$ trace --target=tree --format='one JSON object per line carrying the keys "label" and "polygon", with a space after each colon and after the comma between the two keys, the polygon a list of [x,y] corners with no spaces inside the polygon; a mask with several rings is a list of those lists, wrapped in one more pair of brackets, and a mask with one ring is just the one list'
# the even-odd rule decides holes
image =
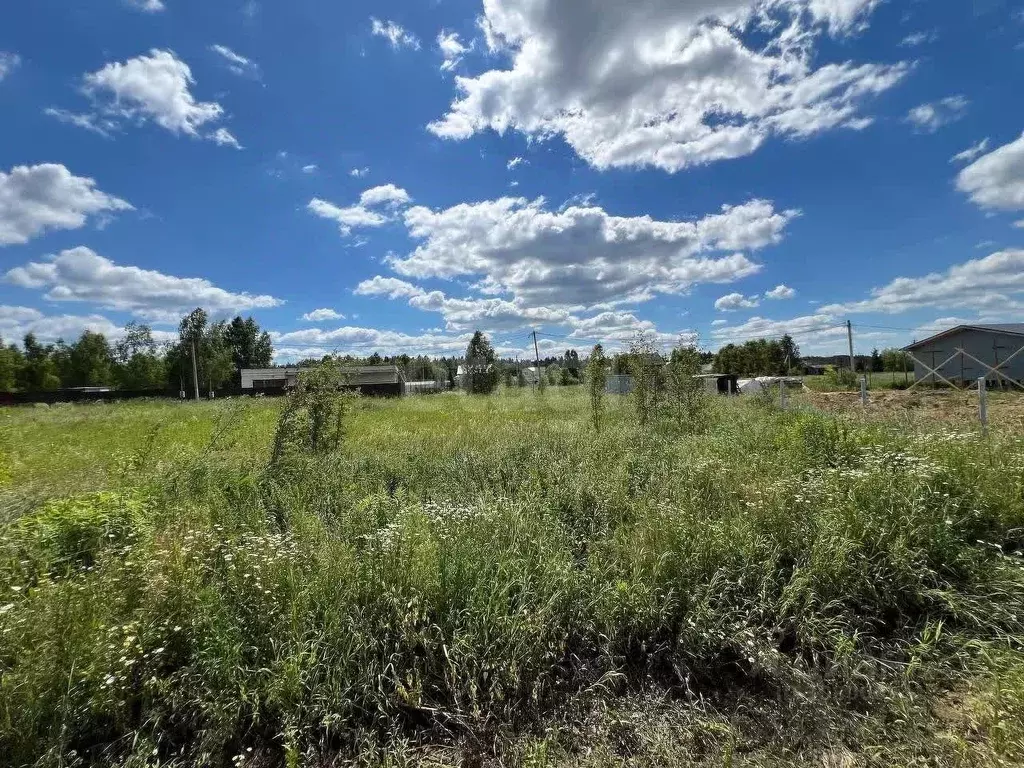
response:
{"label": "tree", "polygon": [[236,372],[236,383],[240,383],[240,371],[244,368],[265,368],[272,365],[273,357],[273,348],[269,333],[262,331],[252,316],[244,320],[237,315],[226,327],[224,331],[224,340],[230,349],[233,362]]}
{"label": "tree", "polygon": [[790,334],[785,334],[780,341],[781,352],[784,358],[784,370],[780,371],[780,375],[787,375],[793,370],[800,368],[801,361],[799,348]]}
{"label": "tree", "polygon": [[61,384],[52,356],[53,346],[45,347],[38,342],[34,334],[30,332],[23,338],[24,362],[19,372],[18,387],[25,391],[55,390],[60,388]]}
{"label": "tree", "polygon": [[158,348],[149,326],[130,322],[125,328],[124,336],[115,344],[116,376],[119,384],[122,388],[136,390],[165,389],[167,382],[167,360],[158,354]]}
{"label": "tree", "polygon": [[644,426],[651,420],[658,402],[661,375],[662,359],[655,347],[652,337],[642,332],[637,332],[630,344],[629,350],[630,372],[633,378],[633,394],[638,425]]}
{"label": "tree", "polygon": [[706,408],[706,394],[703,383],[698,377],[701,370],[701,353],[694,345],[681,343],[673,349],[666,367],[666,385],[669,407],[680,428],[697,429],[701,424]]}
{"label": "tree", "polygon": [[467,348],[465,359],[465,374],[463,378],[464,386],[470,394],[490,394],[498,384],[498,372],[495,365],[496,359],[496,354],[490,342],[482,332],[478,330],[474,334]]}
{"label": "tree", "polygon": [[884,365],[880,354],[877,348],[876,348],[871,351],[870,366],[870,370],[873,372],[880,372],[884,370]]}
{"label": "tree", "polygon": [[586,380],[591,409],[591,416],[596,431],[600,433],[601,419],[603,412],[603,399],[607,382],[607,369],[608,363],[601,344],[596,344],[592,351],[586,367]]}
{"label": "tree", "polygon": [[113,364],[113,353],[104,335],[85,330],[77,342],[68,349],[68,372],[62,379],[62,385],[74,387],[110,385],[114,383]]}
{"label": "tree", "polygon": [[24,365],[24,359],[22,353],[12,344],[5,347],[0,338],[0,391],[12,391],[17,388],[19,376]]}
{"label": "tree", "polygon": [[205,335],[201,343],[200,357],[203,367],[201,379],[206,385],[207,391],[212,392],[231,380],[236,371],[234,351],[228,340],[227,330],[228,326],[222,321],[213,325]]}

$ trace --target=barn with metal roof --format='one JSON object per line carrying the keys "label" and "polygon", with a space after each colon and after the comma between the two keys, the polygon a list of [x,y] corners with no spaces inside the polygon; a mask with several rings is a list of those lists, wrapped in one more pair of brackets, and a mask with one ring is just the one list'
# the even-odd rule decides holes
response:
{"label": "barn with metal roof", "polygon": [[903,348],[914,361],[916,381],[941,386],[965,387],[984,377],[990,385],[1019,388],[1024,380],[1024,323],[980,324],[958,325]]}

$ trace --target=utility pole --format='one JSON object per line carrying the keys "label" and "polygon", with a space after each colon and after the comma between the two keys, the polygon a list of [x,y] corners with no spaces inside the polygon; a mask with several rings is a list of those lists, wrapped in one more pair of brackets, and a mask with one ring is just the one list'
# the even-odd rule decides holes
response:
{"label": "utility pole", "polygon": [[850,320],[847,320],[846,326],[847,324],[848,339],[851,374],[856,372],[855,360],[852,331],[852,324]]}
{"label": "utility pole", "polygon": [[194,388],[195,400],[199,402],[200,396],[197,369],[196,354],[195,341],[193,337],[191,341],[191,350],[192,364]]}
{"label": "utility pole", "polygon": [[532,332],[535,350],[535,360],[537,380],[537,386],[539,390],[540,384],[539,352],[538,349],[537,334],[536,330]]}

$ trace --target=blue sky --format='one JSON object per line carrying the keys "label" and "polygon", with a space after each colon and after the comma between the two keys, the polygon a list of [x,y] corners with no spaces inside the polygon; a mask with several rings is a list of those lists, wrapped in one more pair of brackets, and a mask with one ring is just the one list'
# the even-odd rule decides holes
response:
{"label": "blue sky", "polygon": [[33,329],[41,338],[74,338],[86,327],[114,336],[128,320],[143,320],[168,337],[182,314],[201,304],[217,316],[252,314],[273,333],[281,360],[326,352],[457,354],[474,328],[488,330],[503,353],[526,353],[529,330],[539,329],[545,350],[623,345],[639,329],[666,345],[689,333],[707,347],[792,332],[805,352],[842,352],[847,318],[854,323],[858,352],[906,342],[952,322],[1021,322],[1024,302],[1024,5],[996,0],[912,2],[865,0],[513,0],[409,2],[130,0],[36,0],[3,5],[0,19],[0,331],[6,343]]}

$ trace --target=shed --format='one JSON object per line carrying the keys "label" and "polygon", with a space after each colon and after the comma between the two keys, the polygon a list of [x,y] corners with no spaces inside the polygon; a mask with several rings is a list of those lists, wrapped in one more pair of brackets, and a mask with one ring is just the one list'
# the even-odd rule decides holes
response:
{"label": "shed", "polygon": [[713,394],[737,394],[739,391],[738,382],[739,380],[737,375],[729,374],[704,373],[694,377],[702,382],[706,391]]}
{"label": "shed", "polygon": [[904,348],[915,364],[915,382],[965,387],[983,377],[990,383],[1004,385],[1024,380],[1024,323],[959,325],[912,344]]}
{"label": "shed", "polygon": [[[346,378],[344,389],[355,390],[365,395],[376,396],[401,396],[404,391],[404,377],[398,367],[393,365],[379,366],[343,366],[342,371]],[[286,390],[296,386],[302,367],[280,367],[282,368],[241,369],[241,387],[244,392],[270,392]]]}

